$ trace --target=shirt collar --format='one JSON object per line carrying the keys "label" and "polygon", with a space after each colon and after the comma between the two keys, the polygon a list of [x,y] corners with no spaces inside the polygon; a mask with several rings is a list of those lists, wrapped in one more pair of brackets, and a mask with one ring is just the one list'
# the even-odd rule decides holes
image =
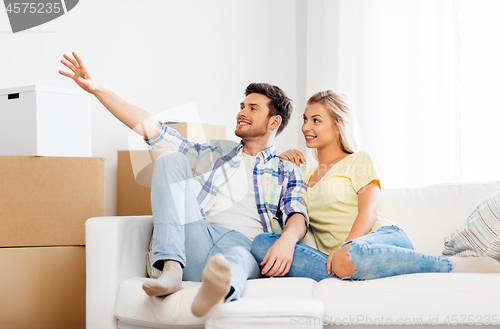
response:
{"label": "shirt collar", "polygon": [[[264,158],[264,162],[266,162],[276,156],[276,149],[274,145],[271,145],[270,147],[259,152],[256,156],[260,158]],[[238,149],[237,153],[241,155],[244,152],[242,151],[243,145],[243,141],[240,141],[239,146],[238,144]]]}

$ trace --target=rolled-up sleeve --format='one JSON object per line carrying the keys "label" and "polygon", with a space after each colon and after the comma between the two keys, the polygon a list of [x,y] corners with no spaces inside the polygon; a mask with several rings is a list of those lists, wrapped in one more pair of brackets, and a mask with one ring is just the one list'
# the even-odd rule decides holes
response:
{"label": "rolled-up sleeve", "polygon": [[176,151],[180,152],[186,156],[192,168],[195,168],[200,158],[205,155],[206,152],[213,152],[213,147],[207,144],[195,143],[185,138],[176,130],[167,126],[163,122],[159,134],[150,139],[144,141],[160,154],[166,151]]}
{"label": "rolled-up sleeve", "polygon": [[286,220],[295,213],[301,213],[305,218],[307,228],[309,224],[309,218],[307,213],[306,192],[307,187],[303,179],[302,173],[297,166],[288,162],[283,162],[288,172],[288,181],[283,193],[280,202],[280,210],[282,211],[283,215],[284,224],[286,224]]}

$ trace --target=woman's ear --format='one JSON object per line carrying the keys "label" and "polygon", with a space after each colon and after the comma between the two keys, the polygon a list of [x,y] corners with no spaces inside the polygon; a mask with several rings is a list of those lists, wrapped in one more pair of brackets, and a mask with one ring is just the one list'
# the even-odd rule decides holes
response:
{"label": "woman's ear", "polygon": [[341,134],[340,133],[339,127],[337,121],[334,125],[334,130],[337,135]]}

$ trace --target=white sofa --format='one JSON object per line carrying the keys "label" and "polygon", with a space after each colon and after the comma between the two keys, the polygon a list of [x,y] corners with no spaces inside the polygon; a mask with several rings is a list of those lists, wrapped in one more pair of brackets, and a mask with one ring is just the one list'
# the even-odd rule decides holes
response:
{"label": "white sofa", "polygon": [[[240,300],[220,305],[201,320],[190,314],[190,305],[200,283],[184,282],[184,289],[166,298],[148,297],[141,288],[143,280],[146,276],[145,263],[145,254],[152,232],[152,216],[134,217],[109,217],[91,218],[86,222],[87,296],[87,329],[192,328],[222,329],[227,328],[330,328],[354,324],[361,326],[376,324],[439,326],[447,326],[453,324],[493,324],[500,329],[500,274],[456,274],[431,273],[406,275],[375,280],[349,282],[336,279],[328,279],[318,282],[303,278],[272,278],[249,280]],[[455,229],[463,225],[469,215],[479,203],[495,192],[500,190],[500,182],[438,185],[413,189],[391,189],[383,190],[380,206],[380,211],[397,221],[408,234],[416,250],[440,256],[443,247],[443,239]]]}

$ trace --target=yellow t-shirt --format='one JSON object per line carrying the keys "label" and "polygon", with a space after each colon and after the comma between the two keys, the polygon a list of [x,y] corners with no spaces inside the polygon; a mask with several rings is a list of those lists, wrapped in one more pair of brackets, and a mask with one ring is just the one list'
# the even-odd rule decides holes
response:
{"label": "yellow t-shirt", "polygon": [[[312,188],[308,188],[307,193],[308,213],[310,220],[310,227],[314,235],[319,250],[327,254],[337,250],[346,239],[358,214],[358,191],[375,179],[381,181],[381,170],[373,157],[367,151],[359,151],[349,155],[331,167],[328,171]],[[397,226],[394,222],[377,211],[377,220],[371,231],[374,231],[383,226]],[[306,183],[310,179],[316,168],[306,174]]]}

